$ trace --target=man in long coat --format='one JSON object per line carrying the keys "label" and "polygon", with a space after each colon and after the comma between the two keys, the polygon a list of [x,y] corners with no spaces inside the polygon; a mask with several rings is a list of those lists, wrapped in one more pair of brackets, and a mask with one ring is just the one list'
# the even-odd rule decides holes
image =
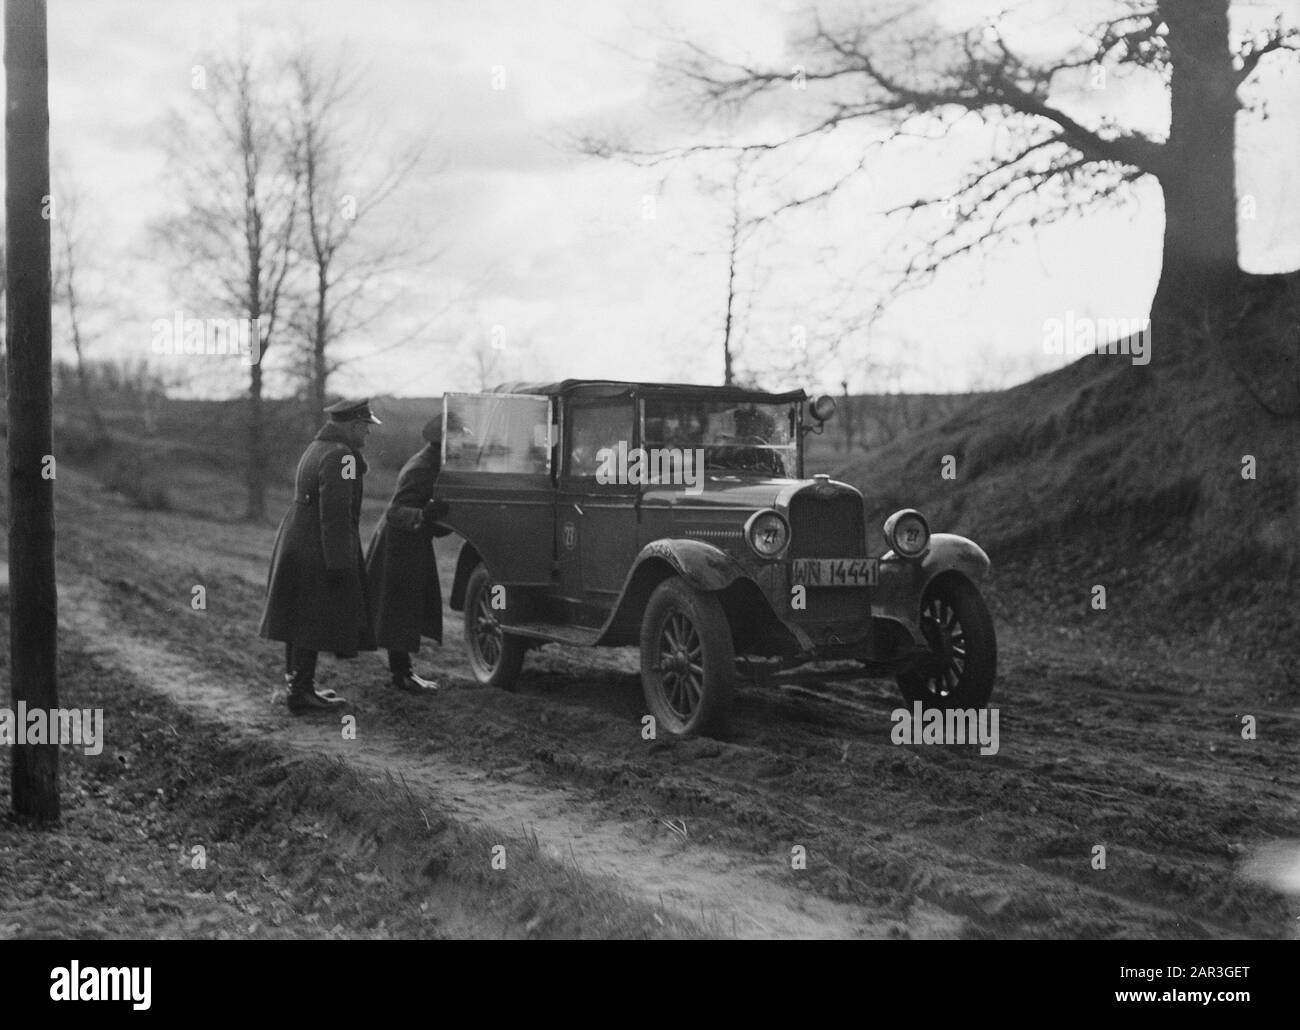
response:
{"label": "man in long coat", "polygon": [[341,657],[354,657],[358,652],[375,650],[365,581],[359,527],[366,464],[360,453],[371,424],[380,424],[365,400],[341,401],[325,409],[330,417],[301,457],[296,470],[294,500],[279,527],[271,559],[267,599],[259,632],[262,637],[286,643],[286,675],[290,682],[288,705],[293,714],[332,709],[347,702],[331,691],[317,692],[314,685],[318,651],[330,651]]}
{"label": "man in long coat", "polygon": [[427,423],[421,433],[427,444],[407,461],[400,471],[392,499],[370,541],[366,555],[366,571],[374,619],[374,637],[378,646],[387,648],[393,686],[406,692],[419,693],[438,689],[436,682],[413,674],[412,654],[419,651],[422,636],[442,642],[442,596],[432,539],[452,532],[436,521],[446,515],[446,503],[433,497],[441,460],[441,417]]}

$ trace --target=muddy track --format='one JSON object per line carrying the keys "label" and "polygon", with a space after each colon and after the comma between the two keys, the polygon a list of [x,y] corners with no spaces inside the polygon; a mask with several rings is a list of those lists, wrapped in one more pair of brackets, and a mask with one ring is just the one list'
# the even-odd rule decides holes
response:
{"label": "muddy track", "polygon": [[[129,511],[89,486],[65,497],[61,600],[68,629],[145,683],[250,732],[296,747],[334,750],[363,770],[403,776],[479,825],[535,829],[544,846],[624,881],[630,889],[747,936],[1289,936],[1297,925],[1289,898],[1237,874],[1260,845],[1300,838],[1297,700],[1293,690],[1203,653],[1117,652],[1101,629],[1091,637],[1002,627],[999,752],[981,757],[976,747],[898,747],[890,741],[890,712],[900,704],[891,683],[869,681],[741,691],[729,740],[640,739],[643,706],[633,652],[549,648],[530,656],[518,694],[470,686],[453,613],[443,650],[426,650],[424,666],[452,683],[431,701],[389,691],[380,657],[325,663],[323,681],[353,698],[359,741],[341,742],[337,729],[290,719],[269,698],[279,684],[278,649],[255,638],[271,530]],[[194,613],[188,606],[192,584],[208,589],[208,610]],[[1257,740],[1240,737],[1245,713],[1258,719]],[[794,847],[806,848],[807,869],[790,868]],[[1093,868],[1097,845],[1106,848],[1106,869]]]}
{"label": "muddy track", "polygon": [[670,840],[648,838],[631,827],[602,817],[585,791],[509,783],[478,769],[424,754],[361,715],[359,738],[346,742],[334,717],[291,719],[278,702],[201,670],[168,649],[126,632],[111,616],[112,591],[92,580],[63,580],[60,604],[67,632],[74,634],[82,653],[129,674],[142,685],[236,729],[299,752],[334,755],[364,773],[404,783],[418,797],[435,798],[441,810],[470,825],[536,837],[541,847],[558,860],[573,860],[583,871],[615,877],[631,892],[722,932],[753,937],[879,937],[905,929],[884,914],[799,893],[792,885],[782,885],[747,858],[709,847],[674,847]]}

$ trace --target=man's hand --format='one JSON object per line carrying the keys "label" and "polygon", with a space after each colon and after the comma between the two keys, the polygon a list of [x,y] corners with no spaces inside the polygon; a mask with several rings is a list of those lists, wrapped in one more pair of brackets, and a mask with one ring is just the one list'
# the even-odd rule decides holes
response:
{"label": "man's hand", "polygon": [[439,499],[432,499],[423,506],[422,513],[422,525],[427,526],[442,520],[449,513],[449,506],[445,500]]}

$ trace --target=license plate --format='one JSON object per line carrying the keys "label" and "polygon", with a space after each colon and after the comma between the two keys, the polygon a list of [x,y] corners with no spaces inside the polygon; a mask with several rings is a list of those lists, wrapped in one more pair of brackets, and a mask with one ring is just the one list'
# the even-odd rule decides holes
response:
{"label": "license plate", "polygon": [[792,573],[794,584],[812,587],[864,587],[877,585],[878,575],[878,560],[874,558],[857,558],[853,559],[794,559]]}

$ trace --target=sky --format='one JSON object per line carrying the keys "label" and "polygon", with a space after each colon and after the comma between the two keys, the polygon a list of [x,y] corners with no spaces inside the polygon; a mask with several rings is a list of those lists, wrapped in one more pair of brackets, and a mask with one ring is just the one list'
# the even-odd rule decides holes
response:
{"label": "sky", "polygon": [[[572,143],[579,135],[605,135],[642,149],[779,135],[808,116],[800,94],[722,122],[701,120],[664,81],[659,62],[682,39],[729,57],[785,68],[799,61],[790,45],[792,20],[803,5],[749,0],[299,0],[52,0],[49,11],[51,136],[56,189],[79,192],[78,223],[89,241],[83,260],[91,356],[150,363],[182,393],[231,394],[247,372],[231,360],[153,355],[151,325],[180,311],[199,318],[231,315],[195,304],[176,273],[186,258],[158,240],[155,225],[177,202],[168,156],[169,117],[194,117],[194,69],[243,45],[272,56],[307,40],[322,54],[343,54],[361,82],[352,109],[356,165],[372,173],[414,142],[424,145],[422,163],[375,216],[377,246],[427,253],[428,261],[391,272],[374,295],[372,319],[342,342],[332,390],[344,394],[430,395],[480,387],[480,380],[585,377],[721,382],[732,157],[714,154],[647,167],[582,155]],[[885,267],[924,227],[884,223],[882,208],[947,188],[967,162],[998,142],[990,129],[961,130],[940,141],[912,139],[871,153],[862,170],[828,201],[771,218],[747,235],[737,257],[734,351],[739,371],[770,388],[949,391],[1010,385],[1073,359],[1044,353],[1044,324],[1055,317],[1145,317],[1159,270],[1161,203],[1155,184],[1142,182],[1124,206],[1075,217],[943,270],[928,287],[898,297],[868,329],[861,317],[885,296]],[[1250,272],[1300,268],[1300,76],[1283,55],[1259,68],[1271,120],[1239,119],[1239,193],[1252,196],[1254,217],[1241,221],[1241,257]],[[876,130],[864,125],[749,171],[742,213],[761,216],[782,198],[815,190],[861,161]],[[1081,115],[1159,131],[1167,114],[1160,91],[1121,81],[1070,101]],[[1082,9],[1104,4],[1034,3],[1034,18],[1006,27],[1023,48],[1048,52],[1068,39]],[[937,26],[957,29],[1007,6],[976,0],[934,0],[930,14]],[[267,353],[272,390],[285,388],[283,348]],[[1250,4],[1249,17],[1271,18],[1281,5]]]}

